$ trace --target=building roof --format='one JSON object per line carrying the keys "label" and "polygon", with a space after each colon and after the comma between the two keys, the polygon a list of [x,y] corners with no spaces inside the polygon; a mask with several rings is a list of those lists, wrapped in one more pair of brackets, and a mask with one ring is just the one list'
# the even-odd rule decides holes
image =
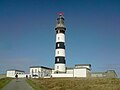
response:
{"label": "building roof", "polygon": [[105,72],[112,72],[116,73],[115,70],[108,70]]}
{"label": "building roof", "polygon": [[25,72],[25,71],[13,69],[10,69],[6,71],[16,71],[21,72]]}
{"label": "building roof", "polygon": [[115,70],[107,70],[106,73],[114,73],[117,77],[117,72],[116,74]]}
{"label": "building roof", "polygon": [[43,66],[30,66],[30,68],[42,68],[52,70],[52,68],[50,68]]}
{"label": "building roof", "polygon": [[72,67],[66,67],[66,69],[75,69]]}
{"label": "building roof", "polygon": [[75,66],[90,66],[91,68],[91,64],[75,64]]}
{"label": "building roof", "polygon": [[74,67],[66,67],[67,70],[72,69],[86,69],[91,70],[89,68],[85,67],[76,67],[78,68]]}
{"label": "building roof", "polygon": [[84,67],[76,67],[78,68],[75,67],[74,69],[83,69],[92,70],[90,68]]}

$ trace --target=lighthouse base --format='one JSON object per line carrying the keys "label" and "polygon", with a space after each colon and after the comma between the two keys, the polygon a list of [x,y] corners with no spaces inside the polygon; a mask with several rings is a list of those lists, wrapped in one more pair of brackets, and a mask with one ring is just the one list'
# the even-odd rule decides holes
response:
{"label": "lighthouse base", "polygon": [[66,72],[65,65],[66,64],[55,64],[55,69],[54,73],[65,73]]}

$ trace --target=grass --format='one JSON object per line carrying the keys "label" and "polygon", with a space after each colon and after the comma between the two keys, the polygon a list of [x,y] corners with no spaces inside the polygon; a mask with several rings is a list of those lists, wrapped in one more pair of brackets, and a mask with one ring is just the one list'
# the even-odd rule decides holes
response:
{"label": "grass", "polygon": [[44,79],[40,78],[38,79],[28,79],[27,82],[36,90],[120,90],[120,79],[114,78],[56,78]]}
{"label": "grass", "polygon": [[11,78],[4,78],[0,79],[0,90],[2,88],[12,80]]}

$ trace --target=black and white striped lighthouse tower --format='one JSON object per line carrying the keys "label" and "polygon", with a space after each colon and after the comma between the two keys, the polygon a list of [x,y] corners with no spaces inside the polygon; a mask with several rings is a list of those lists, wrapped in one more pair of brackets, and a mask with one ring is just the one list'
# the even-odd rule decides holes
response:
{"label": "black and white striped lighthouse tower", "polygon": [[65,33],[66,29],[64,25],[64,17],[62,12],[61,12],[57,14],[59,15],[58,16],[56,26],[55,28],[56,32],[56,43],[55,58],[55,72],[58,73],[62,73],[66,72],[66,67],[65,66],[66,62],[65,57]]}

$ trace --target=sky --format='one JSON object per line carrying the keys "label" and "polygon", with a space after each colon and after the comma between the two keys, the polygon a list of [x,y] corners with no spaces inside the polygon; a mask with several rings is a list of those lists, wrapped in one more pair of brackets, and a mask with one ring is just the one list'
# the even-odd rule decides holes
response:
{"label": "sky", "polygon": [[9,69],[16,69],[25,70],[28,74],[30,66],[41,66],[54,67],[55,57],[55,29],[57,14],[59,12],[64,12],[66,31],[66,67],[74,67],[75,64],[92,64],[92,71],[105,71],[109,69],[114,69],[120,77],[120,0],[0,0],[0,73],[5,73]]}

